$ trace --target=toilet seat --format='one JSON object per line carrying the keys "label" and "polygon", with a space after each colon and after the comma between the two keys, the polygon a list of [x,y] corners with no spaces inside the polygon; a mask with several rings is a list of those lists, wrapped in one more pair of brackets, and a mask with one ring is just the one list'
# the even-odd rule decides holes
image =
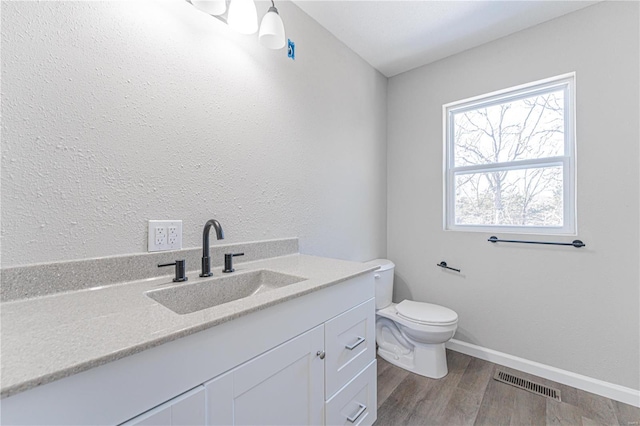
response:
{"label": "toilet seat", "polygon": [[457,323],[458,316],[456,312],[448,308],[433,304],[408,300],[404,300],[395,306],[398,316],[412,322],[425,325],[441,326],[450,325]]}

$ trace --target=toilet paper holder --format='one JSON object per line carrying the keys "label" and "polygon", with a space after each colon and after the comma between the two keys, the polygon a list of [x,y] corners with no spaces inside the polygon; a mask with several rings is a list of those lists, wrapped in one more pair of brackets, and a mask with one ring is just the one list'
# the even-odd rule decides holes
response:
{"label": "toilet paper holder", "polygon": [[435,266],[443,267],[441,268],[452,270],[457,272],[459,273],[462,271],[459,269],[453,268],[448,266],[446,262],[445,261],[441,261],[440,263]]}

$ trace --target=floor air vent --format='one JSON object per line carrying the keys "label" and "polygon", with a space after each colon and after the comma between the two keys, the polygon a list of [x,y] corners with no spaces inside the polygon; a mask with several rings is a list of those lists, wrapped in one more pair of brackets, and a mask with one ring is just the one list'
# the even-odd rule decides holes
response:
{"label": "floor air vent", "polygon": [[556,399],[554,400],[561,401],[561,395],[559,390],[535,383],[497,369],[493,379],[520,388],[541,396]]}

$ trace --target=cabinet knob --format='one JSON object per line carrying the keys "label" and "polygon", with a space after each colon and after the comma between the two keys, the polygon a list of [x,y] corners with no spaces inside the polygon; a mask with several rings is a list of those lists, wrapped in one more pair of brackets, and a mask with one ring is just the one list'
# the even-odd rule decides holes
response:
{"label": "cabinet knob", "polygon": [[318,351],[316,355],[321,359],[324,359],[325,357],[325,351]]}

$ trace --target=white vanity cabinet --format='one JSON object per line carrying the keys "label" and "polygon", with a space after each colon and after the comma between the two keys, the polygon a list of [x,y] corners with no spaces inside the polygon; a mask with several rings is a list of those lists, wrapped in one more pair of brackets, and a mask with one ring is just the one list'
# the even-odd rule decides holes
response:
{"label": "white vanity cabinet", "polygon": [[198,387],[163,404],[123,424],[122,426],[155,426],[159,425],[174,426],[197,426],[205,424],[205,390],[203,385]]}
{"label": "white vanity cabinet", "polygon": [[375,300],[371,299],[366,302],[357,306],[325,323],[325,345],[326,349],[325,378],[325,390],[326,396],[325,417],[327,425],[353,425],[370,425],[377,419],[377,397],[375,349]]}
{"label": "white vanity cabinet", "polygon": [[244,315],[184,337],[17,394],[2,400],[2,423],[16,425],[153,425],[313,424],[371,425],[376,419],[375,307],[373,272],[368,272]]}
{"label": "white vanity cabinet", "polygon": [[376,375],[374,320],[375,301],[371,299],[293,339],[204,384],[207,402],[207,426],[236,425],[291,425],[354,424],[371,425],[376,417]]}
{"label": "white vanity cabinet", "polygon": [[377,419],[377,380],[376,361],[374,360],[367,367],[354,378],[343,388],[329,399],[326,403],[325,423],[328,425],[370,425]]}
{"label": "white vanity cabinet", "polygon": [[324,362],[317,353],[322,352],[324,336],[323,326],[319,326],[263,354],[231,371],[204,384],[207,402],[207,425],[214,426],[221,425],[317,425],[324,424]]}
{"label": "white vanity cabinet", "polygon": [[370,300],[351,309],[331,319],[325,323],[325,346],[326,358],[325,362],[326,374],[326,399],[328,399],[351,380],[374,360],[375,356],[375,300]]}

